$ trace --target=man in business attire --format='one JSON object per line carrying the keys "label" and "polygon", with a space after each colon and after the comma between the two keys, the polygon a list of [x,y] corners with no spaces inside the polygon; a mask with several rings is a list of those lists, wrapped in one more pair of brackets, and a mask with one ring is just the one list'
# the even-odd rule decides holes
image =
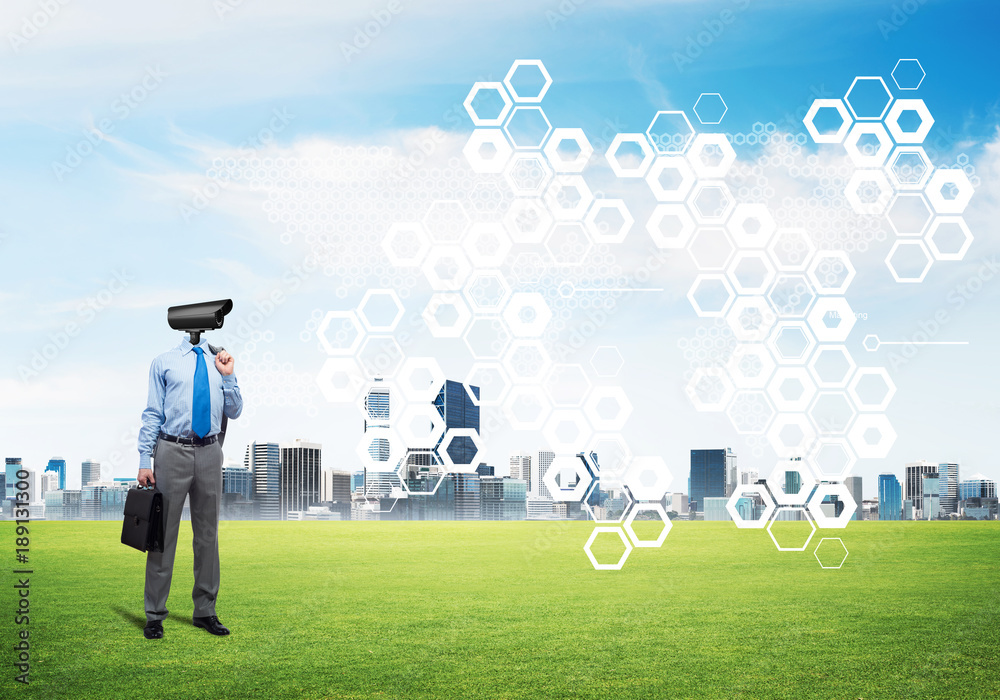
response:
{"label": "man in business attire", "polygon": [[138,478],[140,485],[155,485],[163,495],[165,531],[163,552],[147,552],[144,601],[147,622],[143,634],[148,639],[163,638],[162,620],[169,614],[166,606],[171,580],[179,527],[185,497],[189,496],[194,555],[193,624],[217,636],[230,634],[216,616],[215,604],[219,586],[218,524],[221,500],[223,452],[218,438],[224,413],[230,420],[240,417],[243,402],[234,372],[234,359],[224,350],[213,357],[206,339],[193,346],[187,338],[176,347],[156,357],[150,367],[147,408],[143,411],[138,443],[140,459]]}

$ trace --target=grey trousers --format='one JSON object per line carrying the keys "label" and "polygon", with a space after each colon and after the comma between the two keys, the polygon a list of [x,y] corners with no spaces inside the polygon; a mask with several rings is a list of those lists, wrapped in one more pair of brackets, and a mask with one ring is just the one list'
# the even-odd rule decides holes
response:
{"label": "grey trousers", "polygon": [[164,552],[147,552],[144,601],[147,621],[166,619],[168,612],[166,605],[170,587],[180,522],[186,495],[190,497],[190,512],[193,535],[194,617],[215,616],[215,606],[220,580],[218,540],[218,524],[221,501],[223,452],[219,442],[204,446],[185,445],[159,439],[155,448],[153,463],[156,488],[164,495]]}

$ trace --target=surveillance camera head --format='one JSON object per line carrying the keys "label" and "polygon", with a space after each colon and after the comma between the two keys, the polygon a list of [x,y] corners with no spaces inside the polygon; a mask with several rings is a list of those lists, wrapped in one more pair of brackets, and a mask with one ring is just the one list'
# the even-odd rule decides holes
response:
{"label": "surveillance camera head", "polygon": [[207,331],[221,328],[224,322],[224,318],[234,307],[231,299],[213,301],[168,307],[167,318],[170,328],[190,333],[190,342],[196,346],[200,340],[200,333]]}

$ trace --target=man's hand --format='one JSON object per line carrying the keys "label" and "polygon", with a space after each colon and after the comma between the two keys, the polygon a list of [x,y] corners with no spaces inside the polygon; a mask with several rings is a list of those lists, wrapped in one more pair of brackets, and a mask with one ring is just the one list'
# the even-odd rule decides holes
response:
{"label": "man's hand", "polygon": [[155,485],[155,480],[152,469],[139,469],[137,480],[140,486],[146,486]]}
{"label": "man's hand", "polygon": [[230,354],[224,350],[221,350],[215,357],[215,366],[222,375],[232,375],[234,371],[234,360]]}

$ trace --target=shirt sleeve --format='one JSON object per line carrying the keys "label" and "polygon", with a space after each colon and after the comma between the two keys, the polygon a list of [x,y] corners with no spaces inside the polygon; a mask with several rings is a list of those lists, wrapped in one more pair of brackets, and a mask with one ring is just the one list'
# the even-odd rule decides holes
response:
{"label": "shirt sleeve", "polygon": [[236,378],[235,374],[222,376],[222,385],[224,397],[224,405],[223,410],[226,416],[230,419],[237,419],[241,414],[243,406],[243,402]]}
{"label": "shirt sleeve", "polygon": [[161,427],[165,421],[164,403],[165,393],[165,377],[159,358],[155,358],[151,364],[149,377],[147,405],[141,414],[142,425],[140,429],[138,439],[139,469],[151,469],[151,457]]}

